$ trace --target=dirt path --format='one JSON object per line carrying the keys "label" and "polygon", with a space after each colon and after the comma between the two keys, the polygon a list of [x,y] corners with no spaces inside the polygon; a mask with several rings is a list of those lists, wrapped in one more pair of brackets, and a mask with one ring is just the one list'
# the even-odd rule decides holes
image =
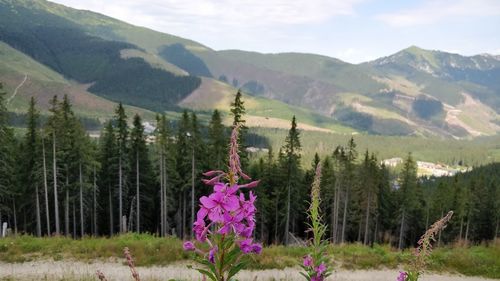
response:
{"label": "dirt path", "polygon": [[[12,278],[7,280],[25,281],[32,280],[58,280],[62,279],[70,281],[84,281],[97,280],[94,274],[97,269],[101,270],[105,274],[109,281],[121,281],[132,280],[129,269],[122,264],[109,262],[99,262],[91,263],[60,261],[38,261],[36,262],[30,262],[13,264],[7,263],[0,263],[0,279],[8,277]],[[200,280],[200,275],[193,270],[186,269],[186,266],[180,264],[160,267],[137,268],[142,281],[191,280]],[[344,281],[391,281],[395,280],[398,273],[398,270],[365,270],[351,271],[341,270],[336,272],[327,280]],[[303,280],[299,274],[299,268],[290,268],[283,270],[244,271],[238,277],[239,281],[251,281],[258,280],[262,281],[279,280],[295,281]],[[424,281],[492,281],[495,279],[486,279],[474,277],[466,277],[455,275],[443,275],[425,274],[421,280]]]}
{"label": "dirt path", "polygon": [[13,100],[17,94],[18,90],[22,87],[27,80],[28,76],[26,73],[25,76],[23,80],[15,89],[11,97],[9,98],[8,99],[6,103],[7,103],[7,105],[11,102],[12,98]]}

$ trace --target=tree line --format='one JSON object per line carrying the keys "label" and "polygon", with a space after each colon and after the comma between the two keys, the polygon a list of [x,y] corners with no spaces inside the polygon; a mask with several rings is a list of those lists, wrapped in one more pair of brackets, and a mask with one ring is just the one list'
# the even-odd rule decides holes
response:
{"label": "tree line", "polygon": [[[111,236],[126,232],[148,232],[159,236],[174,235],[182,238],[191,236],[193,219],[198,209],[197,198],[210,192],[201,181],[203,171],[225,169],[230,129],[223,125],[221,113],[215,109],[208,126],[202,126],[194,112],[184,111],[179,120],[169,120],[163,115],[157,115],[155,131],[146,133],[141,117],[136,115],[129,119],[121,103],[116,107],[113,118],[106,123],[98,139],[90,138],[74,112],[70,101],[66,96],[60,99],[56,96],[51,101],[50,113],[43,123],[33,97],[26,115],[26,130],[22,136],[16,134],[8,125],[8,116],[3,93],[0,102],[0,221],[7,222],[14,232],[40,236],[65,235],[77,238],[88,235]],[[320,161],[323,168],[321,187],[323,218],[328,227],[326,235],[332,243],[357,242],[365,244],[388,243],[401,248],[412,246],[429,224],[449,210],[454,210],[456,219],[448,226],[452,229],[439,238],[439,244],[462,240],[479,242],[492,240],[497,236],[500,216],[500,189],[499,164],[491,164],[454,177],[432,178],[418,178],[416,162],[410,153],[398,173],[382,165],[373,151],[358,151],[354,137],[346,143],[332,148],[330,153],[322,155],[316,154],[311,164],[301,162],[301,132],[294,117],[283,145],[276,151],[270,147],[266,156],[256,156],[244,149],[249,134],[245,126],[245,105],[239,92],[230,107],[234,125],[241,125],[242,166],[255,179],[261,179],[261,183],[254,191],[258,195],[255,238],[267,244],[295,244],[309,238],[306,213],[315,168]]]}

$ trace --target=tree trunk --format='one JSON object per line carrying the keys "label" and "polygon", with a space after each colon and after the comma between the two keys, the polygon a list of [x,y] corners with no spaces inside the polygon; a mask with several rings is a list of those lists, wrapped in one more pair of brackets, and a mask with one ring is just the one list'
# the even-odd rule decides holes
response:
{"label": "tree trunk", "polygon": [[349,188],[350,187],[346,186],[346,192],[344,206],[343,219],[342,226],[341,243],[344,243],[345,241],[345,232],[347,221],[347,211],[349,195]]}
{"label": "tree trunk", "polygon": [[186,235],[186,199],[186,191],[183,191],[182,194],[182,225],[181,238],[184,239]]}
{"label": "tree trunk", "polygon": [[338,218],[339,214],[340,194],[340,189],[339,184],[336,184],[335,190],[334,203],[335,208],[334,213],[334,220],[333,243],[338,243],[338,237],[339,231],[338,227],[339,217]]}
{"label": "tree trunk", "polygon": [[463,226],[463,214],[461,217],[460,224],[459,239],[459,241],[462,240]]}
{"label": "tree trunk", "polygon": [[469,227],[470,223],[469,216],[467,218],[466,229],[465,238],[466,244],[468,241]]}
{"label": "tree trunk", "polygon": [[73,226],[72,236],[75,240],[76,239],[77,231],[76,214],[76,204],[74,199],[73,198],[72,206],[73,218],[72,222]]}
{"label": "tree trunk", "polygon": [[139,153],[137,149],[136,156],[136,232],[139,233],[140,233],[140,186],[140,182],[139,159]]}
{"label": "tree trunk", "polygon": [[275,205],[275,219],[274,236],[274,241],[277,245],[278,241],[278,200],[276,200]]}
{"label": "tree trunk", "polygon": [[195,213],[194,215],[195,207],[195,168],[194,147],[192,147],[192,180],[191,185],[192,183],[191,192],[191,224],[190,233],[189,237],[192,237],[193,233],[192,229],[194,228],[192,226],[195,220],[194,221]]}
{"label": "tree trunk", "polygon": [[403,235],[405,220],[405,210],[403,209],[401,220],[400,229],[399,240],[398,245],[398,249],[400,249],[401,251],[403,244]]}
{"label": "tree trunk", "polygon": [[291,186],[289,181],[287,188],[287,210],[286,215],[285,228],[284,239],[285,245],[288,245],[289,241],[289,229],[290,217],[291,191]]}
{"label": "tree trunk", "polygon": [[82,238],[84,235],[84,223],[83,204],[83,185],[82,170],[82,166],[80,162],[79,169],[79,182],[80,188],[79,192],[80,208],[80,234]]}
{"label": "tree trunk", "polygon": [[166,236],[169,232],[168,215],[168,200],[167,195],[168,181],[168,177],[165,157],[163,156],[163,181],[164,181],[163,186],[163,193],[162,195],[164,203],[164,224],[165,234]]}
{"label": "tree trunk", "polygon": [[121,233],[123,233],[124,230],[123,229],[121,219],[122,221],[123,213],[123,205],[122,196],[123,198],[122,189],[122,157],[121,152],[120,150],[119,157],[119,218],[120,222],[119,231]]}
{"label": "tree trunk", "polygon": [[[438,238],[438,247],[442,246],[441,245],[441,235],[442,231],[439,231]],[[445,216],[444,215],[444,211],[441,212],[441,217]]]}
{"label": "tree trunk", "polygon": [[13,203],[13,214],[14,230],[14,234],[16,235],[18,234],[17,221],[17,216],[16,212],[17,214],[15,199],[12,199]]}
{"label": "tree trunk", "polygon": [[378,231],[379,219],[379,215],[377,214],[375,222],[376,224],[375,223],[375,228],[373,238],[373,240],[371,244],[372,246],[374,243],[378,243]]}
{"label": "tree trunk", "polygon": [[430,209],[429,211],[429,206],[427,206],[426,211],[426,225],[425,229],[428,229],[429,227],[429,215]]}
{"label": "tree trunk", "polygon": [[112,189],[110,188],[108,188],[109,194],[109,215],[110,223],[109,228],[110,226],[110,236],[113,236],[114,234],[114,227],[113,214],[113,210]]}
{"label": "tree trunk", "polygon": [[495,231],[494,241],[496,242],[498,238],[498,234],[499,228],[500,219],[497,218],[497,221]]}
{"label": "tree trunk", "polygon": [[47,174],[46,161],[45,149],[44,140],[42,136],[42,146],[43,166],[43,171],[44,189],[45,209],[46,215],[47,235],[51,236],[50,215],[49,209],[48,194]]}
{"label": "tree trunk", "polygon": [[93,185],[93,232],[94,236],[96,236],[98,235],[97,224],[97,202],[96,197],[97,193],[96,174],[96,168],[94,164],[93,170],[94,174]]}
{"label": "tree trunk", "polygon": [[163,193],[164,186],[163,182],[164,184],[163,175],[164,177],[163,170],[163,148],[161,148],[160,157],[160,210],[161,208],[160,216],[160,236],[165,236],[165,231],[164,220],[165,222],[164,216],[165,212],[164,211],[164,192]]}
{"label": "tree trunk", "polygon": [[60,235],[60,225],[59,218],[58,199],[57,178],[56,147],[56,143],[55,132],[52,133],[53,137],[53,174],[54,194],[54,208],[55,212],[54,217],[55,215],[55,220],[56,236]]}
{"label": "tree trunk", "polygon": [[[66,179],[65,196],[65,229],[66,235],[69,235],[70,231],[69,230],[69,181],[67,173],[66,175]],[[67,171],[67,168],[66,169]]]}
{"label": "tree trunk", "polygon": [[368,195],[367,209],[366,211],[365,222],[364,245],[366,245],[368,244],[369,226],[370,211],[371,199],[371,192],[369,192]]}
{"label": "tree trunk", "polygon": [[36,194],[36,227],[37,237],[41,237],[41,221],[40,210],[39,193],[38,184],[37,182],[35,186],[36,188],[35,192]]}

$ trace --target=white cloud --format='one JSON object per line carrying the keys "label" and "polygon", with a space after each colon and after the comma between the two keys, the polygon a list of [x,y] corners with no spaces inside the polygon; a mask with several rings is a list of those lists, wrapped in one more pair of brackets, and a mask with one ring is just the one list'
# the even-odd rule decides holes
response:
{"label": "white cloud", "polygon": [[335,53],[335,57],[347,62],[354,63],[360,63],[369,61],[373,60],[377,58],[378,57],[372,54],[371,54],[366,51],[354,48],[346,48],[348,49],[341,50]]}
{"label": "white cloud", "polygon": [[398,27],[432,24],[443,20],[467,18],[471,17],[500,16],[500,1],[496,0],[427,0],[423,5],[414,9],[407,9],[391,13],[388,13],[377,15],[376,18],[390,25]]}
{"label": "white cloud", "polygon": [[242,26],[248,27],[255,26],[266,26],[276,24],[298,24],[322,22],[338,15],[355,15],[354,6],[365,0],[242,0],[238,1],[230,0],[114,0],[103,1],[99,0],[54,0],[59,3],[82,9],[87,9],[104,13],[111,16],[141,24],[145,23],[158,25],[166,21],[175,25],[193,26],[198,24]]}

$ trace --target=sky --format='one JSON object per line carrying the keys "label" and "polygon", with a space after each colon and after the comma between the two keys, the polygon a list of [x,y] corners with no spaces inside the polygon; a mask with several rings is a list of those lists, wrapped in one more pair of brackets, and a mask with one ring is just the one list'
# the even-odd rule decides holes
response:
{"label": "sky", "polygon": [[419,0],[415,1],[397,0],[51,0],[70,7],[94,11],[140,26],[194,40],[216,50],[235,49],[267,53],[290,52],[300,52],[320,54],[338,58],[351,63],[358,63],[389,55],[413,45],[426,49],[433,49],[468,55],[487,53],[500,55],[500,0]]}

